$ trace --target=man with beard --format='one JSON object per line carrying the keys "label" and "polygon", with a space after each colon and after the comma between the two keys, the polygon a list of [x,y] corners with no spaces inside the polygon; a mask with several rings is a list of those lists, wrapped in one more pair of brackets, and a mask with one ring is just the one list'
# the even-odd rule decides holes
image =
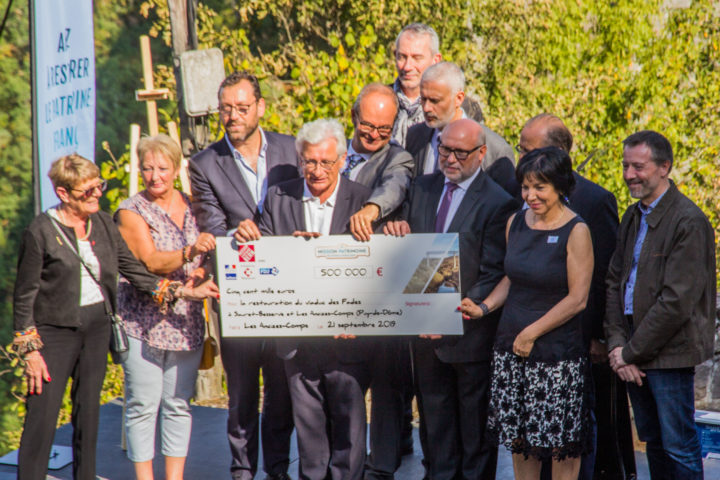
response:
{"label": "man with beard", "polygon": [[[257,78],[246,72],[234,72],[223,81],[218,92],[220,117],[225,129],[225,137],[197,155],[190,162],[190,173],[193,197],[193,208],[200,230],[218,236],[232,235],[243,220],[259,218],[268,187],[299,176],[298,163],[293,137],[265,131],[258,126],[266,108]],[[289,462],[290,438],[293,428],[292,409],[283,362],[275,355],[275,343],[269,339],[255,338],[222,337],[221,342],[221,353],[228,383],[229,405],[227,429],[232,459],[230,470],[233,480],[253,480],[257,469],[259,380],[260,368],[263,374],[264,396],[261,427],[264,467],[268,479],[286,479]]]}
{"label": "man with beard", "polygon": [[[504,276],[505,228],[508,219],[518,204],[480,169],[486,151],[485,136],[481,125],[470,119],[460,119],[444,126],[439,145],[439,170],[417,178],[411,187],[399,221],[388,222],[384,227],[384,233],[399,236],[411,233],[459,233],[461,294],[480,303]],[[463,334],[459,336],[422,335],[413,342],[414,366],[419,402],[427,477],[436,480],[467,478],[487,480],[495,479],[497,451],[485,438],[490,383],[492,347],[499,315],[498,310],[479,321],[463,320]],[[422,97],[435,98],[434,92],[426,91]],[[451,102],[441,108],[448,110],[453,108]]]}
{"label": "man with beard", "polygon": [[715,333],[716,303],[716,272],[714,231],[703,211],[680,191],[669,177],[673,163],[673,152],[669,141],[658,132],[646,130],[632,134],[624,140],[622,173],[630,195],[639,201],[626,209],[619,228],[617,247],[610,262],[607,278],[607,303],[604,327],[607,339],[610,366],[627,385],[639,438],[645,442],[651,479],[701,480],[703,476],[701,446],[694,420],[694,367],[712,356]]}
{"label": "man with beard", "polygon": [[[407,133],[406,148],[415,158],[415,167],[413,177],[432,173],[438,169],[438,156],[437,147],[440,135],[444,127],[453,121],[468,117],[462,105],[465,99],[465,77],[463,71],[453,62],[440,62],[429,66],[422,75],[420,83],[420,101],[425,121],[411,127]],[[504,139],[484,125],[481,125],[486,139],[487,151],[481,166],[487,175],[514,197],[520,191],[514,177],[514,155],[511,148]]]}

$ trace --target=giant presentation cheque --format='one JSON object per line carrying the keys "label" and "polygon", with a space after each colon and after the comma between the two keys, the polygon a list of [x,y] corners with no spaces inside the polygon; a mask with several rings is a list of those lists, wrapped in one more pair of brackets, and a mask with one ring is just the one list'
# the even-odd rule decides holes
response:
{"label": "giant presentation cheque", "polygon": [[374,234],[370,242],[357,242],[350,236],[327,236],[309,240],[292,237],[265,237],[255,242],[239,244],[230,237],[217,238],[217,266],[223,336],[260,337],[305,336],[328,336],[342,334],[369,335],[462,334],[462,318],[458,308],[460,301],[458,236],[453,234],[412,234],[401,238]]}

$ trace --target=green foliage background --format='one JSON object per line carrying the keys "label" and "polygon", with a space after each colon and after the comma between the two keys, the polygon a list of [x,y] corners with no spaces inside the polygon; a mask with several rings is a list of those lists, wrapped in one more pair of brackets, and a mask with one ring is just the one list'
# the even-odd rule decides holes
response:
{"label": "green foliage background", "polygon": [[[575,137],[574,160],[586,176],[615,192],[622,212],[631,201],[621,180],[621,140],[631,133],[648,128],[663,132],[674,146],[676,159],[673,177],[683,191],[702,207],[716,228],[720,222],[719,140],[720,136],[720,0],[579,1],[575,0],[305,0],[208,0],[198,5],[199,48],[218,47],[224,52],[226,70],[248,69],[260,77],[268,105],[263,127],[292,134],[304,121],[329,115],[343,120],[351,133],[349,107],[362,86],[371,81],[393,81],[392,44],[404,24],[419,20],[430,24],[440,33],[443,56],[460,64],[466,73],[469,92],[481,102],[488,124],[514,145],[523,122],[544,110],[564,118]],[[98,100],[97,159],[107,159],[102,172],[114,182],[107,195],[111,210],[125,194],[128,128],[133,121],[144,125],[144,107],[133,100],[133,91],[141,86],[138,34],[149,33],[152,38],[156,85],[174,89],[167,4],[160,0],[95,0],[95,18]],[[11,295],[19,234],[31,218],[30,117],[26,3],[18,1],[0,45],[0,77],[5,88],[0,91],[0,238],[0,334],[8,340],[11,329]],[[11,386],[18,392],[17,370],[5,362],[0,383],[0,429],[17,433],[19,404],[12,395]],[[177,119],[175,100],[160,102],[161,119]],[[109,378],[107,396],[117,391],[120,374],[115,370]],[[17,444],[17,434],[0,439],[0,452]],[[116,165],[99,147],[104,140],[120,159]],[[217,118],[210,122],[218,136]]]}

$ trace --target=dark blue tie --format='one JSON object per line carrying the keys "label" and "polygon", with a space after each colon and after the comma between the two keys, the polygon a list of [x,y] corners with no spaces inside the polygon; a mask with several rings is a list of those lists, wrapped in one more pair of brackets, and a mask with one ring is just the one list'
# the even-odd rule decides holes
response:
{"label": "dark blue tie", "polygon": [[351,170],[354,168],[365,159],[357,154],[352,154],[348,159],[346,167],[343,171],[342,174],[345,178],[349,178]]}

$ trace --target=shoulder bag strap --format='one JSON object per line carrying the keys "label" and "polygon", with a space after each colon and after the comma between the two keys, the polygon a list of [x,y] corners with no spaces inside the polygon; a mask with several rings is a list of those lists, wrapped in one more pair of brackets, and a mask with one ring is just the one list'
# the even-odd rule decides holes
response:
{"label": "shoulder bag strap", "polygon": [[63,238],[70,249],[79,260],[90,276],[93,279],[100,289],[103,296],[106,314],[111,315],[113,312],[112,308],[102,285],[83,258],[79,254],[74,245],[60,227],[57,222],[52,216],[48,215],[54,228]]}

